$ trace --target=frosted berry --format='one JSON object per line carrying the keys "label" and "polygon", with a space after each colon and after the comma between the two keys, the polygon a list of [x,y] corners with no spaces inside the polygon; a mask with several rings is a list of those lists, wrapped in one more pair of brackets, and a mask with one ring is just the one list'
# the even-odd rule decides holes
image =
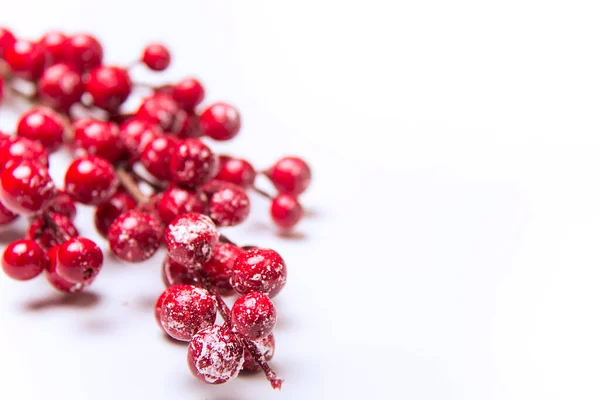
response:
{"label": "frosted berry", "polygon": [[56,245],[50,249],[47,253],[48,260],[49,260],[46,272],[46,278],[50,285],[56,289],[62,292],[69,293],[73,293],[81,291],[85,286],[83,283],[76,283],[70,282],[59,276],[57,272],[56,273],[58,251],[61,245]]}
{"label": "frosted berry", "polygon": [[5,273],[12,279],[23,281],[33,279],[43,272],[47,264],[47,259],[43,250],[35,241],[27,239],[22,239],[13,242],[8,245],[5,250],[2,257],[2,266]]}
{"label": "frosted berry", "polygon": [[4,59],[11,69],[14,74],[22,78],[30,80],[36,80],[41,74],[46,62],[45,54],[41,45],[37,43],[27,40],[19,39],[14,42],[12,46],[8,47],[4,53]]}
{"label": "frosted berry", "polygon": [[210,148],[201,141],[196,139],[188,139],[182,141],[175,149],[170,160],[170,169],[172,180],[178,184],[188,187],[195,187],[203,185],[212,179],[216,174],[218,170],[218,160]]}
{"label": "frosted berry", "polygon": [[129,97],[132,89],[132,84],[127,70],[119,67],[111,66],[99,66],[91,71],[85,83],[85,89],[91,95],[94,105],[111,113],[116,113],[123,102]]}
{"label": "frosted berry", "polygon": [[155,43],[147,46],[144,50],[142,56],[142,60],[145,65],[152,70],[157,71],[162,71],[166,69],[169,65],[171,60],[171,56],[169,50],[162,44]]}
{"label": "frosted berry", "polygon": [[256,172],[253,167],[248,161],[223,155],[219,155],[219,171],[215,179],[227,182],[246,188],[252,187],[254,184]]}
{"label": "frosted berry", "polygon": [[[48,227],[46,225],[44,218],[38,217],[32,221],[26,235],[27,240],[28,239],[36,240],[44,250],[48,250],[54,246],[60,243],[55,236],[54,232]],[[66,216],[54,213],[49,213],[49,216],[60,229],[63,234],[68,238],[78,236],[78,231],[70,219]]]}
{"label": "frosted berry", "polygon": [[57,253],[57,258],[56,271],[58,275],[69,282],[86,284],[90,284],[98,274],[102,266],[103,260],[103,255],[101,250],[92,240],[78,236],[70,239],[61,244]]}
{"label": "frosted berry", "polygon": [[[265,361],[269,361],[273,358],[275,350],[275,341],[273,333],[261,339],[254,341],[254,343],[260,354],[264,357]],[[244,361],[242,369],[244,371],[251,372],[255,372],[261,369],[259,365],[255,362],[246,349],[244,349]]]}
{"label": "frosted berry", "polygon": [[213,193],[210,198],[209,213],[211,217],[217,226],[234,226],[239,224],[247,218],[250,212],[250,201],[248,196],[242,188],[234,185],[225,185]]}
{"label": "frosted berry", "polygon": [[231,309],[231,321],[234,331],[244,337],[251,340],[256,340],[265,337],[271,333],[277,321],[277,315],[275,307],[269,297],[262,293],[258,292],[252,292],[242,296],[236,300]]}
{"label": "frosted berry", "polygon": [[162,134],[162,129],[157,125],[149,121],[136,118],[132,118],[124,122],[120,127],[120,138],[127,153],[131,161],[137,160],[147,144],[156,137]]}
{"label": "frosted berry", "polygon": [[201,83],[196,78],[185,78],[176,84],[173,88],[172,97],[179,105],[182,108],[189,113],[193,113],[196,107],[205,97],[205,90]]}
{"label": "frosted berry", "polygon": [[2,27],[0,27],[0,58],[3,58],[5,53],[8,48],[12,47],[16,40],[16,39],[12,32],[6,28]]}
{"label": "frosted berry", "polygon": [[94,156],[86,156],[74,160],[68,169],[65,175],[65,192],[69,194],[75,201],[89,205],[97,205],[106,201],[116,192],[118,185],[118,181],[116,177],[115,171],[111,164],[102,158]]}
{"label": "frosted berry", "polygon": [[305,161],[297,157],[285,157],[276,162],[275,165],[268,170],[266,174],[273,183],[279,192],[286,193],[297,196],[305,191],[309,186],[311,179],[311,172],[309,167]]}
{"label": "frosted berry", "polygon": [[165,241],[168,253],[170,258],[179,263],[188,266],[188,268],[198,268],[212,257],[214,248],[218,241],[219,235],[216,227],[209,217],[196,213],[188,213],[177,217],[167,226],[165,233]]}
{"label": "frosted berry", "polygon": [[285,193],[277,195],[272,201],[270,211],[272,219],[276,225],[282,229],[289,229],[296,225],[301,219],[303,215],[303,209],[296,197]]}
{"label": "frosted berry", "polygon": [[135,200],[128,193],[122,192],[117,192],[107,201],[97,206],[94,220],[96,229],[102,236],[106,238],[110,227],[116,218],[129,211],[135,208],[137,204]]}
{"label": "frosted berry", "polygon": [[6,208],[15,213],[30,216],[44,210],[50,205],[55,193],[55,186],[49,174],[48,169],[34,161],[24,160],[19,163],[14,165],[4,170],[0,176],[0,201]]}
{"label": "frosted berry", "polygon": [[238,110],[234,107],[226,103],[219,102],[211,105],[202,112],[199,116],[201,131],[206,135],[215,140],[222,141],[230,140],[238,134],[241,124],[240,116]]}
{"label": "frosted berry", "polygon": [[83,72],[88,71],[100,65],[103,58],[103,50],[101,45],[94,36],[86,34],[76,34],[66,40],[63,45],[63,53],[64,61],[75,67],[78,71]]}
{"label": "frosted berry", "polygon": [[247,251],[237,258],[233,268],[231,282],[233,288],[240,294],[246,294],[252,292],[261,292],[272,298],[278,294],[285,285],[287,277],[287,271],[285,263],[280,255],[272,249],[256,248]]}
{"label": "frosted berry", "polygon": [[233,266],[237,257],[244,253],[244,251],[235,245],[227,243],[218,243],[214,248],[213,255],[209,261],[202,265],[202,273],[221,294],[228,295],[233,292],[233,288],[231,287],[230,280],[232,274]]}
{"label": "frosted berry", "polygon": [[163,135],[154,138],[146,145],[140,157],[141,162],[149,173],[159,180],[170,180],[170,170],[169,168],[170,158],[178,144],[176,139]]}
{"label": "frosted berry", "polygon": [[162,276],[163,282],[167,288],[168,287],[178,284],[183,284],[192,285],[196,283],[194,275],[187,267],[172,260],[167,256],[166,256],[163,262],[162,269]]}
{"label": "frosted berry", "polygon": [[122,144],[119,135],[119,127],[115,124],[111,122],[88,118],[84,118],[76,122],[73,127],[74,131],[73,147],[75,156],[80,157],[88,155],[101,157],[112,163],[118,162],[122,155]]}
{"label": "frosted berry", "polygon": [[221,384],[237,377],[240,371],[244,361],[244,349],[242,345],[228,327],[215,325],[197,333],[190,342],[187,355],[188,363],[190,369],[194,376],[210,384]]}
{"label": "frosted berry", "polygon": [[48,64],[54,64],[58,62],[63,61],[64,57],[64,48],[67,38],[65,34],[61,32],[57,31],[46,32],[40,39],[39,42],[45,52]]}
{"label": "frosted berry", "polygon": [[74,68],[67,64],[63,63],[57,63],[45,69],[37,84],[38,94],[42,103],[62,111],[68,111],[73,104],[79,102],[84,91],[84,86],[80,74]]}
{"label": "frosted berry", "polygon": [[163,301],[160,316],[161,325],[167,334],[175,339],[183,341],[190,341],[196,333],[214,324],[216,317],[216,306],[215,301],[208,291],[200,287],[188,285],[176,285],[166,289],[167,294]]}
{"label": "frosted berry", "polygon": [[162,93],[157,93],[143,100],[138,110],[135,114],[136,118],[144,120],[158,125],[166,132],[174,132],[178,131],[185,117],[185,113],[170,95]]}
{"label": "frosted berry", "polygon": [[160,245],[162,233],[162,228],[159,221],[154,215],[137,210],[131,210],[116,218],[108,230],[108,238],[111,250],[119,259],[129,262],[139,262],[147,260],[156,252]]}
{"label": "frosted berry", "polygon": [[44,167],[48,167],[48,153],[39,142],[20,137],[12,137],[6,140],[5,140],[0,143],[0,172],[7,168],[24,160],[28,160],[35,161]]}
{"label": "frosted berry", "polygon": [[35,107],[23,114],[17,124],[17,135],[28,139],[37,141],[49,152],[53,152],[59,148],[63,141],[63,136],[65,129],[63,120],[56,112],[49,108],[45,107]]}
{"label": "frosted berry", "polygon": [[168,224],[172,222],[175,217],[187,213],[205,213],[208,201],[205,194],[201,192],[196,192],[177,187],[171,187],[165,191],[157,205],[157,211],[163,223]]}

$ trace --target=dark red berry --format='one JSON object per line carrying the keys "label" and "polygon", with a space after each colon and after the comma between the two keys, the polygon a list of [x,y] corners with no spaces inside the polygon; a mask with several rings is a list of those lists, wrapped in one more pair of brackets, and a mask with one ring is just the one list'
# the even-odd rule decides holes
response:
{"label": "dark red berry", "polygon": [[48,167],[48,153],[39,142],[20,137],[12,137],[7,140],[2,141],[0,145],[0,172],[22,161],[26,160],[35,161],[39,164],[45,167]]}
{"label": "dark red berry", "polygon": [[87,34],[76,34],[66,40],[63,45],[63,53],[64,61],[74,66],[78,70],[82,72],[88,71],[100,65],[103,58],[103,50],[101,45],[95,37]]}
{"label": "dark red berry", "polygon": [[168,136],[162,135],[154,138],[147,144],[140,157],[141,162],[149,173],[159,180],[170,180],[170,171],[169,167],[170,159],[177,145],[177,140]]}
{"label": "dark red berry", "polygon": [[179,129],[172,132],[176,136],[181,139],[192,138],[196,138],[202,135],[199,128],[199,124],[198,117],[193,114],[185,114],[182,122],[179,127]]}
{"label": "dark red berry", "polygon": [[244,251],[235,245],[227,243],[218,243],[214,248],[213,255],[209,261],[202,265],[202,269],[201,270],[204,275],[219,292],[223,295],[228,295],[232,293],[233,289],[231,285],[230,280],[232,274],[233,266],[237,257],[244,253]]}
{"label": "dark red berry", "polygon": [[177,146],[170,159],[170,169],[172,180],[181,185],[188,187],[195,187],[203,185],[212,179],[216,174],[218,170],[218,160],[210,148],[201,141],[196,139],[188,139],[183,141]]}
{"label": "dark red berry", "polygon": [[55,197],[53,198],[52,203],[49,207],[47,211],[63,215],[72,220],[76,214],[76,206],[74,200],[67,194],[62,191],[58,190]]}
{"label": "dark red berry", "polygon": [[269,169],[266,173],[279,192],[291,194],[296,196],[304,192],[309,186],[311,179],[311,170],[305,161],[297,157],[284,157],[277,162],[274,166]]}
{"label": "dark red berry", "polygon": [[135,200],[128,193],[122,192],[117,192],[107,201],[97,206],[95,213],[95,217],[94,221],[97,230],[105,239],[108,235],[109,229],[114,220],[126,212],[135,208],[137,204]]}
{"label": "dark red berry", "polygon": [[187,355],[188,363],[190,369],[193,375],[209,384],[221,384],[237,377],[243,364],[244,358],[244,348],[229,328],[224,326],[215,325],[197,333],[190,342]]}
{"label": "dark red berry", "polygon": [[140,119],[159,125],[165,132],[175,132],[179,131],[186,115],[184,112],[170,95],[162,93],[157,93],[143,100],[135,116]]}
{"label": "dark red berry", "polygon": [[19,217],[18,216],[18,215],[14,213],[9,210],[1,203],[0,204],[0,226],[9,224]]}
{"label": "dark red berry", "polygon": [[265,337],[271,333],[277,321],[277,315],[275,307],[269,297],[262,293],[258,292],[252,292],[242,296],[236,300],[231,309],[231,320],[234,331],[244,337],[251,340],[257,340]]}
{"label": "dark red berry", "polygon": [[166,190],[158,203],[157,208],[160,217],[164,224],[168,224],[172,222],[175,217],[187,213],[205,213],[208,201],[205,194],[201,192],[196,192],[177,187],[173,187]]}
{"label": "dark red berry", "polygon": [[196,283],[194,275],[187,267],[172,260],[167,256],[166,256],[163,262],[162,269],[162,274],[163,282],[167,288],[168,287],[179,284],[183,284],[192,285]]}
{"label": "dark red berry", "polygon": [[89,205],[97,205],[106,201],[116,192],[118,185],[118,181],[116,177],[115,171],[111,164],[102,158],[94,156],[86,156],[74,160],[68,169],[65,175],[65,192],[69,194],[75,201]]}
{"label": "dark red berry", "polygon": [[215,179],[231,183],[246,188],[252,187],[254,184],[256,172],[251,164],[247,160],[235,158],[223,155],[219,155],[219,163],[220,169]]}
{"label": "dark red berry", "polygon": [[162,228],[159,221],[154,215],[136,210],[130,210],[116,218],[110,227],[108,233],[108,238],[110,247],[113,252],[119,259],[129,262],[139,262],[147,260],[156,252],[160,245],[162,234]]}
{"label": "dark red berry", "polygon": [[237,186],[229,184],[215,191],[210,198],[209,214],[217,226],[234,226],[239,224],[245,220],[248,216],[250,211],[250,201],[248,196],[244,190]]}
{"label": "dark red berry", "polygon": [[18,39],[9,47],[4,51],[4,59],[11,69],[14,74],[22,78],[30,80],[36,80],[41,74],[44,68],[46,62],[46,58],[42,46],[37,43],[26,40]]}
{"label": "dark red berry", "polygon": [[231,282],[233,288],[240,294],[246,294],[252,292],[261,292],[272,298],[278,294],[285,285],[287,277],[287,271],[285,263],[280,255],[272,249],[255,248],[247,251],[237,258],[233,268]]}
{"label": "dark red berry", "polygon": [[167,294],[163,301],[160,314],[161,325],[167,334],[175,339],[183,341],[187,341],[191,340],[194,334],[214,324],[216,317],[216,306],[215,301],[208,291],[200,287],[188,285],[175,285],[166,289]]}
{"label": "dark red berry", "polygon": [[[255,346],[263,357],[264,357],[265,361],[269,361],[273,358],[275,349],[275,342],[273,332],[267,336],[261,339],[254,341]],[[248,352],[247,349],[244,349],[244,361],[242,369],[244,371],[251,372],[255,372],[261,369]]]}
{"label": "dark red berry", "polygon": [[46,55],[48,65],[63,61],[64,57],[64,46],[67,39],[66,35],[64,33],[57,31],[51,31],[43,35],[39,41]]}
{"label": "dark red berry", "polygon": [[162,134],[162,130],[158,125],[146,120],[136,118],[132,118],[123,123],[120,127],[120,139],[132,162],[133,161],[137,160],[148,143],[156,137]]}
{"label": "dark red berry", "polygon": [[196,78],[185,78],[176,84],[173,88],[172,97],[179,105],[182,108],[189,113],[193,113],[197,105],[202,102],[205,96],[205,90],[201,83]]}
{"label": "dark red berry", "polygon": [[212,257],[214,248],[218,241],[219,234],[215,225],[209,217],[196,213],[188,213],[177,217],[167,227],[165,233],[165,241],[169,257],[176,262],[183,264],[192,269],[198,268]]}
{"label": "dark red berry", "polygon": [[211,105],[200,114],[199,118],[201,130],[204,134],[215,140],[222,141],[230,140],[239,133],[241,122],[240,116],[238,110],[230,104],[219,102]]}
{"label": "dark red berry", "polygon": [[152,70],[157,71],[162,71],[166,69],[169,65],[171,60],[171,56],[169,51],[164,45],[155,43],[147,46],[144,50],[142,56],[142,60],[145,65]]}
{"label": "dark red berry", "polygon": [[37,141],[49,152],[53,152],[59,148],[63,141],[63,136],[65,129],[63,120],[56,112],[49,108],[45,107],[35,107],[23,114],[17,124],[17,135],[28,139]]}
{"label": "dark red berry", "polygon": [[13,242],[8,245],[5,250],[2,257],[2,266],[5,273],[12,279],[23,281],[33,279],[43,272],[48,262],[45,254],[43,250],[34,240],[22,239]]}
{"label": "dark red berry", "polygon": [[111,163],[115,163],[121,158],[123,149],[119,134],[119,129],[117,125],[111,122],[88,118],[84,118],[76,122],[73,127],[74,131],[73,147],[75,156],[80,157],[88,155],[102,157]]}
{"label": "dark red berry", "polygon": [[276,225],[282,229],[289,229],[296,225],[301,219],[303,215],[303,209],[297,198],[292,195],[283,193],[276,196],[272,201],[270,211],[272,219]]}
{"label": "dark red berry", "polygon": [[62,292],[69,293],[75,293],[80,291],[86,286],[81,283],[76,283],[70,282],[59,276],[57,272],[56,273],[58,251],[61,245],[56,245],[47,252],[47,256],[49,261],[46,272],[46,278],[50,285],[56,289]]}
{"label": "dark red berry", "polygon": [[0,175],[0,200],[6,208],[15,213],[30,216],[44,210],[50,205],[55,193],[55,187],[47,168],[33,161],[27,160],[22,160],[21,162],[6,169]]}
{"label": "dark red berry", "polygon": [[132,86],[128,71],[122,68],[113,66],[99,66],[91,71],[85,83],[85,89],[91,95],[94,105],[100,108],[112,113],[116,112],[129,96],[131,92]]}
{"label": "dark red berry", "polygon": [[102,266],[103,260],[103,255],[101,250],[92,240],[78,236],[70,239],[61,244],[58,250],[57,259],[56,271],[58,275],[69,282],[86,284],[90,284],[98,274]]}
{"label": "dark red berry", "polygon": [[[36,240],[44,250],[48,250],[54,246],[60,243],[55,234],[46,224],[44,218],[38,217],[31,222],[29,229],[26,235],[26,239]],[[63,234],[68,238],[78,236],[78,231],[70,219],[66,216],[60,214],[50,213],[49,216],[60,229]]]}
{"label": "dark red berry", "polygon": [[79,102],[84,91],[84,86],[79,72],[67,63],[59,63],[46,68],[40,78],[37,84],[39,98],[43,103],[62,111],[68,111],[73,104]]}
{"label": "dark red berry", "polygon": [[5,53],[8,48],[12,47],[16,40],[16,39],[12,32],[6,28],[2,27],[0,27],[0,58],[3,58]]}

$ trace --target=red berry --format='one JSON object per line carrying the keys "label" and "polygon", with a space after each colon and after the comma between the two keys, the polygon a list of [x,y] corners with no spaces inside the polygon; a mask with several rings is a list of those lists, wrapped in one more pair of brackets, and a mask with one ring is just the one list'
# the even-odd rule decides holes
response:
{"label": "red berry", "polygon": [[166,190],[158,203],[157,208],[160,217],[164,224],[168,224],[172,222],[175,217],[187,213],[203,213],[206,211],[207,201],[206,195],[201,192],[195,192],[176,187],[173,187]]}
{"label": "red berry", "polygon": [[9,210],[1,203],[0,204],[0,226],[9,224],[13,221],[18,218],[18,215],[14,213]]}
{"label": "red berry", "polygon": [[155,43],[147,46],[144,50],[142,56],[142,60],[145,65],[152,70],[157,71],[162,71],[166,69],[169,65],[171,60],[171,56],[169,51],[164,45]]}
{"label": "red berry", "polygon": [[170,159],[170,168],[172,180],[183,186],[190,187],[196,187],[204,184],[211,180],[216,174],[218,169],[218,160],[210,148],[201,141],[196,139],[188,139],[183,141],[177,146]]}
{"label": "red berry", "polygon": [[201,270],[204,275],[219,292],[223,295],[228,295],[232,293],[233,289],[231,285],[230,280],[232,274],[233,266],[237,257],[244,253],[244,251],[235,245],[227,243],[218,243],[214,248],[213,255],[209,261],[202,265],[202,269]]}
{"label": "red berry", "polygon": [[22,161],[26,160],[35,161],[44,167],[48,167],[48,153],[39,142],[20,137],[12,137],[7,140],[2,141],[0,145],[0,172]]}
{"label": "red berry", "polygon": [[296,225],[301,219],[303,215],[303,211],[302,207],[296,198],[292,195],[283,193],[277,196],[272,200],[270,212],[273,220],[276,225],[282,229],[289,229]]}
{"label": "red berry", "polygon": [[2,27],[0,27],[0,58],[3,58],[5,53],[8,48],[12,47],[16,40],[16,39],[12,32],[6,28]]}
{"label": "red berry", "polygon": [[170,95],[162,93],[157,93],[145,99],[144,99],[136,113],[137,118],[159,125],[165,132],[175,132],[179,131],[185,118],[185,113]]}
{"label": "red berry", "polygon": [[100,65],[103,58],[103,50],[101,45],[95,37],[87,34],[76,34],[66,40],[63,45],[63,53],[64,61],[74,66],[78,70],[82,72],[88,71]]}
{"label": "red berry", "polygon": [[[26,235],[26,239],[36,240],[44,250],[48,250],[54,246],[60,244],[51,229],[47,228],[44,218],[40,217],[32,221]],[[70,219],[62,214],[49,213],[50,216],[54,222],[68,238],[78,236],[78,231]]]}
{"label": "red berry", "polygon": [[56,271],[58,275],[69,282],[86,284],[90,284],[98,274],[102,266],[103,260],[103,255],[101,250],[92,240],[78,236],[70,239],[61,244],[58,250],[57,257]]}
{"label": "red berry", "polygon": [[174,100],[179,104],[179,106],[189,113],[193,113],[197,105],[202,102],[205,96],[205,90],[201,83],[196,78],[185,78],[179,82],[174,86],[172,95]]}
{"label": "red berry", "polygon": [[2,266],[5,273],[12,279],[23,281],[33,279],[43,272],[48,262],[45,254],[43,250],[34,240],[22,239],[13,242],[8,245],[5,250],[2,257]]}
{"label": "red berry", "polygon": [[168,256],[163,260],[162,270],[162,274],[163,282],[167,288],[168,287],[179,284],[194,285],[196,281],[192,273],[187,267],[172,260]]}
{"label": "red berry", "polygon": [[220,169],[215,179],[225,181],[246,188],[252,187],[254,184],[256,173],[253,166],[247,161],[243,159],[238,159],[223,155],[219,155],[219,163]]}
{"label": "red berry", "polygon": [[28,139],[37,141],[49,152],[53,152],[59,148],[63,141],[63,136],[65,129],[63,120],[56,112],[49,108],[45,107],[35,107],[23,114],[20,119],[17,126],[17,135]]}
{"label": "red berry", "polygon": [[169,164],[171,155],[172,155],[177,145],[177,140],[171,137],[162,135],[154,138],[147,144],[140,157],[141,162],[149,173],[159,180],[170,180],[170,175]]}
{"label": "red berry", "polygon": [[132,118],[123,123],[120,128],[120,139],[131,160],[133,161],[137,160],[148,143],[156,137],[162,134],[162,130],[159,126],[148,121],[136,118]]}
{"label": "red berry", "polygon": [[37,43],[26,40],[19,39],[14,42],[13,45],[7,48],[4,53],[4,59],[14,73],[22,78],[30,80],[36,80],[41,74],[44,68],[46,62],[46,58],[42,46]]}
{"label": "red berry", "polygon": [[187,355],[188,363],[190,369],[193,375],[209,384],[221,384],[237,377],[244,361],[244,349],[242,345],[228,327],[215,325],[197,333],[190,342]]}
{"label": "red berry", "polygon": [[74,137],[73,142],[74,152],[77,157],[81,157],[87,155],[102,157],[111,163],[117,162],[121,157],[123,149],[119,134],[119,129],[117,125],[111,122],[87,118],[77,121],[74,125]]}
{"label": "red berry", "polygon": [[199,128],[199,124],[198,117],[193,114],[186,114],[178,130],[171,132],[176,136],[181,139],[192,138],[196,138],[202,135]]}
{"label": "red berry", "polygon": [[215,140],[222,141],[230,140],[238,134],[240,129],[241,123],[239,112],[236,108],[226,103],[213,103],[199,115],[201,131],[205,134]]}
{"label": "red berry", "polygon": [[80,283],[73,283],[66,280],[57,274],[56,270],[57,264],[57,257],[60,246],[56,245],[47,252],[47,256],[49,261],[46,272],[46,278],[49,283],[56,289],[62,292],[69,293],[73,293],[81,291],[85,286],[84,284]]}
{"label": "red berry", "polygon": [[216,227],[209,217],[196,213],[189,213],[176,217],[168,226],[165,233],[165,241],[169,257],[178,263],[183,264],[192,269],[198,268],[212,257],[214,248],[218,241],[219,235]]}
{"label": "red berry", "polygon": [[62,61],[64,58],[64,46],[67,39],[66,35],[64,33],[57,31],[51,31],[43,35],[39,41],[43,49],[46,54],[48,64],[53,64]]}
{"label": "red berry", "polygon": [[245,220],[248,216],[250,211],[250,201],[248,196],[243,189],[234,185],[227,185],[222,187],[213,193],[210,198],[209,214],[217,226],[234,226],[239,224]]}
{"label": "red berry", "polygon": [[[269,361],[273,358],[275,349],[275,343],[274,336],[272,333],[267,336],[261,339],[254,341],[254,343],[262,356],[264,357],[265,361]],[[254,360],[248,352],[247,349],[244,349],[244,361],[242,369],[243,371],[254,372],[259,371],[261,368]]]}
{"label": "red berry", "polygon": [[275,165],[268,170],[266,174],[273,183],[279,192],[291,194],[297,196],[307,189],[311,180],[311,172],[309,167],[305,161],[297,157],[284,157],[278,161]]}
{"label": "red berry", "polygon": [[244,337],[251,340],[257,340],[265,337],[271,333],[277,321],[277,315],[275,307],[269,297],[262,293],[258,292],[252,292],[242,296],[236,300],[231,309],[231,320],[234,331]]}
{"label": "red berry", "polygon": [[43,166],[33,161],[28,160],[24,160],[19,163],[14,165],[4,170],[0,176],[0,200],[6,208],[15,213],[30,216],[44,210],[50,205],[55,193],[55,187],[47,169]]}
{"label": "red berry", "polygon": [[72,220],[76,214],[76,206],[74,200],[67,194],[59,190],[53,200],[51,205],[49,207],[47,211],[63,215]]}
{"label": "red berry", "polygon": [[3,98],[3,90],[4,82],[2,77],[0,75],[0,103],[2,102]]}
{"label": "red berry", "polygon": [[64,111],[68,111],[73,104],[79,102],[84,91],[84,86],[79,72],[68,64],[64,63],[59,63],[46,68],[40,78],[37,85],[39,97],[42,102],[54,108]]}
{"label": "red berry", "polygon": [[197,332],[209,327],[216,321],[216,306],[215,301],[208,291],[199,287],[188,285],[176,285],[166,289],[167,294],[163,301],[160,314],[160,320],[163,328],[168,335],[175,339],[183,341],[189,341]]}
{"label": "red berry", "polygon": [[159,221],[154,215],[136,210],[130,210],[116,218],[110,227],[108,233],[108,238],[111,249],[116,256],[122,260],[129,262],[140,262],[149,259],[158,249],[161,243],[162,229]]}
{"label": "red berry", "polygon": [[246,294],[252,292],[261,292],[272,298],[276,296],[285,285],[287,277],[287,271],[285,263],[280,255],[272,249],[255,248],[247,251],[236,259],[232,272],[231,285],[239,294]]}
{"label": "red berry", "polygon": [[135,208],[137,204],[135,200],[128,194],[124,192],[117,192],[107,201],[97,206],[95,213],[95,218],[94,220],[96,229],[103,237],[107,238],[110,227],[116,218],[117,218],[126,212]]}
{"label": "red berry", "polygon": [[89,205],[97,205],[106,201],[116,192],[118,185],[118,181],[116,177],[115,171],[111,164],[102,158],[94,156],[88,156],[79,158],[73,161],[69,167],[65,175],[65,192],[69,194],[75,201]]}
{"label": "red berry", "polygon": [[91,71],[85,83],[85,89],[91,95],[94,105],[109,112],[113,113],[117,112],[122,103],[124,103],[131,93],[132,85],[128,72],[123,68],[112,66],[99,66]]}
{"label": "red berry", "polygon": [[155,304],[154,313],[155,319],[159,326],[162,328],[160,317],[165,298],[166,298],[169,293],[169,292],[165,290],[161,294],[157,300]]}

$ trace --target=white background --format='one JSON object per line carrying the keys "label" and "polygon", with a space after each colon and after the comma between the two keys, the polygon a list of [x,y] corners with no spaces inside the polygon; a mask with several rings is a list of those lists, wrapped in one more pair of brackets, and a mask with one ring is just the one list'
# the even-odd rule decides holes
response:
{"label": "white background", "polygon": [[[194,380],[187,370],[184,348],[165,339],[153,321],[152,304],[162,289],[159,277],[160,255],[143,265],[125,265],[109,260],[89,295],[72,304],[51,290],[43,280],[23,284],[0,277],[0,399],[400,399],[599,399],[600,329],[598,306],[600,302],[600,12],[595,1],[277,1],[4,1],[0,21],[24,36],[36,37],[49,28],[96,33],[105,46],[107,63],[129,63],[149,39],[167,42],[174,54],[173,67],[165,74],[146,78],[165,82],[191,73],[201,78],[208,88],[208,100],[228,99],[243,111],[243,132],[232,143],[217,147],[248,158],[263,168],[285,153],[306,156],[314,170],[314,184],[302,200],[311,215],[298,228],[294,238],[279,238],[268,223],[267,203],[256,197],[252,219],[228,234],[237,241],[273,247],[281,252],[289,265],[289,284],[276,301],[280,317],[276,332],[278,346],[273,366],[286,380],[282,393],[272,392],[261,375],[211,387]],[[88,213],[82,209],[76,222],[84,234],[96,238]],[[0,234],[5,243],[25,228],[18,224]],[[0,126],[11,130],[15,116],[4,109]],[[58,182],[65,159],[52,158]]]}

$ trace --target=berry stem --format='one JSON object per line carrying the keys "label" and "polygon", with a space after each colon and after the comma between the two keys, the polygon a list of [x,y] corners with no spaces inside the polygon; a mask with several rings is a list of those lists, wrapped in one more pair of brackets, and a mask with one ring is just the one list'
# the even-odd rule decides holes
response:
{"label": "berry stem", "polygon": [[257,193],[264,197],[269,199],[272,200],[273,198],[270,194],[263,190],[258,188],[259,187],[253,186],[252,185],[252,189]]}
{"label": "berry stem", "polygon": [[160,192],[164,191],[167,187],[157,182],[154,182],[138,173],[132,169],[131,174],[132,175],[139,180],[142,181],[147,184],[155,190],[155,191]]}
{"label": "berry stem", "polygon": [[41,227],[40,232],[47,228],[51,231],[56,240],[61,244],[65,242],[66,240],[70,239],[70,235],[67,234],[52,218],[48,212],[44,212],[42,216],[45,224]]}
{"label": "berry stem", "polygon": [[145,204],[149,202],[149,197],[144,194],[139,188],[132,175],[124,169],[118,168],[116,171],[117,178],[118,178],[120,183],[133,198],[140,204]]}
{"label": "berry stem", "polygon": [[[256,363],[262,368],[273,389],[281,389],[283,380],[278,378],[276,373],[271,368],[257,347],[255,343],[233,332],[239,341],[242,343]],[[232,326],[231,321],[230,310],[218,291],[214,290],[210,282],[202,272],[199,275],[201,285],[213,296],[217,304],[217,308],[223,319],[228,326]]]}

